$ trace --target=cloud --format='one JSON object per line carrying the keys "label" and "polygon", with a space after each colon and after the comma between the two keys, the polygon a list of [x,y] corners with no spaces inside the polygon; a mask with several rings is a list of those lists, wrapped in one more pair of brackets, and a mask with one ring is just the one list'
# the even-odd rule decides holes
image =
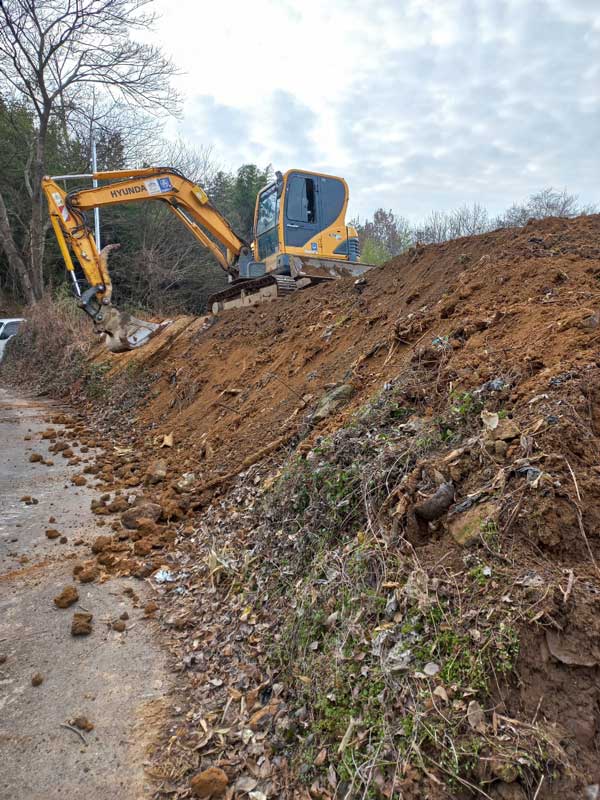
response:
{"label": "cloud", "polygon": [[351,188],[351,212],[369,216],[380,205],[416,219],[429,211],[477,201],[496,211],[545,186],[567,187],[587,202],[599,201],[597,178],[600,171],[597,148],[600,131],[600,7],[596,0],[431,0],[331,0],[326,6],[317,0],[305,0],[302,5],[280,0],[254,0],[252,13],[241,12],[238,0],[224,0],[201,20],[204,28],[227,31],[227,55],[218,36],[204,40],[201,55],[184,40],[195,32],[194,17],[202,13],[196,4],[185,0],[172,7],[164,5],[164,32],[179,31],[179,45],[172,58],[184,58],[188,75],[183,85],[187,98],[181,132],[189,141],[209,145],[232,167],[250,161],[283,169],[295,166],[334,172],[346,176]]}

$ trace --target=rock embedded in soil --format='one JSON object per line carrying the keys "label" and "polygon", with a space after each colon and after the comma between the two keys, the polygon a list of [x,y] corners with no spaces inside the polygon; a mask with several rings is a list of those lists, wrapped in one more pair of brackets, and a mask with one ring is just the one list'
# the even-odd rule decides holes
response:
{"label": "rock embedded in soil", "polygon": [[350,384],[343,384],[333,389],[322,397],[313,416],[313,421],[316,422],[322,421],[333,414],[355,394],[355,388]]}
{"label": "rock embedded in soil", "polygon": [[143,520],[151,520],[156,522],[162,513],[162,509],[160,505],[150,502],[143,502],[138,505],[133,506],[121,514],[121,521],[124,527],[131,530],[137,529]]}
{"label": "rock embedded in soil", "polygon": [[217,798],[223,796],[229,783],[229,779],[224,771],[215,767],[211,767],[195,775],[191,780],[190,786],[194,797],[207,799],[212,798]]}
{"label": "rock embedded in soil", "polygon": [[74,603],[80,598],[77,589],[73,586],[65,586],[60,594],[55,597],[53,602],[58,608],[65,609]]}
{"label": "rock embedded in soil", "polygon": [[135,555],[144,556],[148,555],[151,553],[153,545],[151,541],[147,539],[140,539],[134,543],[134,547],[133,549]]}
{"label": "rock embedded in soil", "polygon": [[109,503],[107,507],[110,513],[121,513],[125,511],[129,508],[129,503],[125,497],[116,497],[113,501]]}
{"label": "rock embedded in soil", "polygon": [[93,614],[86,612],[76,612],[72,620],[71,633],[74,636],[82,636],[89,635],[92,631],[92,624]]}
{"label": "rock embedded in soil", "polygon": [[38,672],[33,675],[31,679],[31,684],[35,687],[39,686],[43,683],[44,679],[43,675],[42,674]]}
{"label": "rock embedded in soil", "polygon": [[475,506],[462,513],[456,515],[450,518],[448,522],[448,528],[451,535],[457,544],[465,546],[479,540],[487,524],[495,524],[498,514],[498,509],[492,502],[486,502]]}
{"label": "rock embedded in soil", "polygon": [[156,484],[165,480],[167,473],[167,462],[163,459],[158,459],[149,465],[146,471],[146,482],[149,484]]}

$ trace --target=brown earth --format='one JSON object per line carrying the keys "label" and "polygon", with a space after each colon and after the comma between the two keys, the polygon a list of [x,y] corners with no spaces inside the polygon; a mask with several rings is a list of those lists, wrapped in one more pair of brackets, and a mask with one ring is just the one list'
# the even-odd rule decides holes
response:
{"label": "brown earth", "polygon": [[[599,336],[597,310],[600,274],[600,217],[596,215],[572,221],[554,219],[532,223],[522,229],[511,229],[414,250],[367,274],[367,285],[359,293],[351,280],[324,285],[265,306],[228,312],[211,324],[211,318],[178,318],[166,332],[141,350],[110,357],[111,377],[136,367],[151,372],[153,382],[146,396],[132,408],[137,424],[130,438],[146,450],[129,463],[137,467],[151,453],[166,460],[170,476],[193,470],[201,487],[221,476],[237,473],[247,459],[271,444],[284,444],[299,428],[304,415],[330,386],[351,382],[357,392],[346,408],[351,411],[413,359],[415,346],[420,343],[424,356],[432,339],[451,335],[456,392],[476,386],[504,371],[519,374],[522,395],[544,387],[558,365],[563,373],[594,362]],[[174,447],[158,449],[165,435],[173,433]],[[332,425],[320,426],[318,435],[339,424],[339,416]]]}
{"label": "brown earth", "polygon": [[[229,312],[216,320],[181,318],[143,349],[118,356],[95,355],[116,390],[87,409],[115,442],[89,472],[108,493],[92,508],[115,532],[91,548],[103,569],[144,579],[163,569],[184,577],[167,577],[158,611],[189,685],[189,725],[175,722],[165,739],[159,796],[189,796],[189,782],[196,770],[225,769],[236,797],[255,790],[269,797],[353,797],[340,762],[349,743],[365,756],[362,718],[338,728],[317,710],[327,689],[320,681],[335,660],[328,648],[340,621],[339,594],[348,576],[328,582],[305,554],[327,513],[316,506],[329,479],[311,476],[311,463],[334,467],[347,479],[353,469],[382,476],[361,517],[340,517],[324,552],[330,566],[359,551],[374,569],[361,612],[347,624],[350,637],[365,623],[353,654],[369,676],[376,631],[392,629],[436,600],[446,610],[445,627],[456,639],[440,638],[422,671],[400,683],[385,708],[386,721],[427,718],[426,736],[391,769],[372,766],[369,781],[353,788],[383,797],[501,797],[546,799],[597,796],[600,737],[600,362],[600,215],[570,220],[554,219],[411,251],[368,275],[364,288],[346,280],[299,293],[267,306]],[[439,642],[463,652],[491,649],[494,680],[485,691],[449,678]],[[288,652],[297,654],[301,617],[297,609],[327,611],[295,665],[274,664],[271,654],[295,619]],[[287,468],[296,482],[295,464],[312,477],[306,502],[313,518],[296,511],[297,494],[269,494],[287,457]],[[86,447],[106,440],[75,425],[71,432]],[[367,604],[374,591],[386,601],[386,617]],[[367,441],[382,442],[364,460],[360,448]],[[430,699],[414,689],[429,675]],[[451,730],[453,739],[440,750],[438,738]],[[427,588],[413,589],[421,572]],[[365,407],[378,423],[364,422]],[[282,573],[293,576],[283,592]],[[464,755],[480,735],[470,759]],[[298,551],[310,566],[299,566]]]}

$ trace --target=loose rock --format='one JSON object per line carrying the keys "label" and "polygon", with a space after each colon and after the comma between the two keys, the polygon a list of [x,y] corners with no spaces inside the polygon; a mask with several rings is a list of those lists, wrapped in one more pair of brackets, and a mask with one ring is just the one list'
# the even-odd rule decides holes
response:
{"label": "loose rock", "polygon": [[138,528],[142,520],[150,519],[155,522],[160,516],[162,512],[161,506],[155,503],[149,502],[143,502],[138,505],[133,506],[121,514],[121,521],[126,529],[134,530]]}
{"label": "loose rock", "polygon": [[72,636],[80,636],[89,635],[92,631],[92,621],[93,617],[92,613],[82,612],[75,613],[72,621],[71,632]]}
{"label": "loose rock", "polygon": [[191,789],[194,796],[200,798],[214,798],[221,797],[225,792],[229,783],[229,780],[225,772],[219,768],[211,767],[195,775],[191,781]]}
{"label": "loose rock", "polygon": [[73,586],[65,586],[60,594],[54,597],[54,603],[58,608],[65,609],[74,603],[80,598],[77,589]]}

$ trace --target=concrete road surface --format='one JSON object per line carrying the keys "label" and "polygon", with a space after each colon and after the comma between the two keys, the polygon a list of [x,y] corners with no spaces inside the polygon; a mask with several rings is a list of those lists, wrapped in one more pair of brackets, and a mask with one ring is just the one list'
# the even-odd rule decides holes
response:
{"label": "concrete road surface", "polygon": [[[114,579],[101,584],[78,584],[79,602],[64,611],[57,608],[52,600],[65,585],[73,585],[72,565],[89,554],[88,546],[74,544],[80,538],[88,543],[102,531],[89,510],[93,489],[73,487],[69,478],[82,467],[68,467],[65,459],[53,457],[55,467],[28,462],[32,451],[48,455],[47,444],[39,435],[57,409],[43,402],[20,398],[0,387],[0,800],[71,800],[78,797],[99,800],[146,800],[152,796],[152,786],[144,771],[147,750],[155,736],[166,706],[169,683],[165,657],[154,638],[153,622],[142,619],[142,611],[123,590],[130,585],[142,600],[152,599],[146,584],[133,580]],[[69,631],[74,612],[84,609],[94,614],[92,634],[74,638]],[[83,715],[94,725],[93,731],[77,733],[64,725]],[[130,615],[125,633],[114,632],[108,624],[126,611]],[[52,526],[68,537],[68,543],[46,539],[45,530]],[[28,494],[38,499],[38,505],[27,505],[19,499]],[[42,685],[32,686],[32,676],[39,672],[43,677]]]}

